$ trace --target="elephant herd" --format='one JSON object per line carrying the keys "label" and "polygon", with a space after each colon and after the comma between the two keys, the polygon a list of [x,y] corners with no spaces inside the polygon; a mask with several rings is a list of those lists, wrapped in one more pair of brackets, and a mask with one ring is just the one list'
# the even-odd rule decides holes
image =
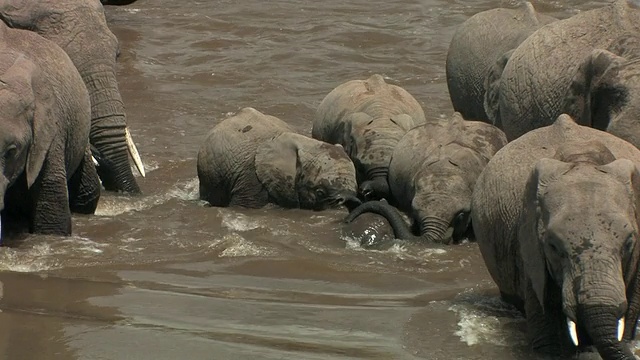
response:
{"label": "elephant herd", "polygon": [[[364,80],[349,80],[329,92],[316,110],[310,137],[295,132],[286,122],[248,107],[219,122],[206,137],[196,157],[200,198],[213,206],[264,207],[268,202],[282,207],[321,210],[346,206],[348,223],[367,212],[385,216],[398,239],[426,243],[455,243],[471,234],[503,299],[524,313],[532,348],[542,354],[568,356],[598,353],[603,359],[635,359],[628,343],[634,338],[640,310],[640,247],[637,243],[640,224],[640,12],[639,0],[616,0],[610,4],[560,20],[537,12],[528,1],[516,9],[495,9],[475,14],[456,30],[446,58],[446,77],[454,113],[446,118],[429,118],[413,95],[375,74]],[[71,212],[94,213],[102,190],[140,193],[128,157],[144,177],[144,167],[126,125],[126,116],[114,72],[119,43],[106,24],[103,5],[126,5],[136,0],[0,0],[0,145],[0,202],[3,216],[27,223],[30,232],[65,235],[71,234]]]}

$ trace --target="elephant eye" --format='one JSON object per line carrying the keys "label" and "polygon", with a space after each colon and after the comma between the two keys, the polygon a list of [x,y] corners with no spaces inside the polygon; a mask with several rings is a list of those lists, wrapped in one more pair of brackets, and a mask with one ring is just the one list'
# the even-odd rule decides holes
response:
{"label": "elephant eye", "polygon": [[566,253],[557,242],[553,240],[549,240],[548,242],[547,240],[547,245],[549,248],[551,252],[560,257],[564,258],[568,255]]}
{"label": "elephant eye", "polygon": [[315,191],[316,196],[319,198],[321,198],[325,196],[325,192],[324,189],[320,188],[316,188]]}
{"label": "elephant eye", "polygon": [[17,146],[13,144],[9,146],[6,148],[4,155],[5,160],[9,160],[14,158],[17,152]]}

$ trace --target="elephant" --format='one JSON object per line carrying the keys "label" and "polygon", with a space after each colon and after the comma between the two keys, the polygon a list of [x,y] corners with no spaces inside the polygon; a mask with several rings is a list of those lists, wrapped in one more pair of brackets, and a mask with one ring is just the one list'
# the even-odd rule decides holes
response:
{"label": "elephant", "polygon": [[471,216],[474,233],[487,269],[500,291],[502,299],[518,308],[525,315],[529,337],[534,350],[551,355],[592,352],[595,348],[603,359],[635,359],[625,341],[634,339],[640,307],[640,287],[638,273],[640,247],[637,243],[640,218],[640,150],[624,140],[602,131],[577,124],[568,114],[562,114],[553,124],[533,130],[509,143],[495,154],[476,181],[471,204]]}
{"label": "elephant", "polygon": [[365,212],[373,212],[385,216],[393,228],[396,238],[420,242],[450,243],[461,239],[470,227],[469,224],[472,193],[476,179],[494,154],[507,143],[504,133],[493,125],[478,121],[465,121],[457,111],[450,119],[431,120],[410,130],[401,138],[393,152],[389,167],[388,181],[390,186],[391,197],[399,209],[408,213],[420,235],[416,237],[393,206],[387,203],[376,201],[365,202],[350,213],[344,221],[350,222]]}
{"label": "elephant", "polygon": [[334,144],[341,144],[355,164],[360,193],[367,199],[387,197],[389,192],[387,177],[389,162],[395,145],[408,130],[426,121],[423,109],[414,97],[405,90],[398,86],[387,84],[381,75],[375,74],[365,80],[351,80],[340,85],[331,91],[323,100],[317,109],[313,120],[312,137],[319,140]]}
{"label": "elephant", "polygon": [[531,130],[553,123],[560,114],[565,112],[566,103],[574,75],[586,57],[595,49],[607,49],[620,38],[628,34],[640,34],[640,0],[616,0],[611,4],[591,10],[582,12],[569,18],[550,23],[534,32],[513,51],[504,55],[491,71],[485,97],[485,110],[495,125],[501,127],[510,141]]}
{"label": "elephant", "polygon": [[126,124],[126,116],[116,77],[116,59],[119,54],[118,40],[107,26],[103,7],[99,0],[0,0],[0,18],[11,27],[33,31],[59,45],[69,56],[80,73],[90,95],[92,121],[90,139],[93,155],[98,163],[98,173],[106,190],[120,191],[138,195],[141,191],[133,174],[129,160],[129,153],[141,175],[145,176],[144,167]]}
{"label": "elephant", "polygon": [[557,20],[553,17],[538,13],[530,2],[524,2],[518,9],[497,8],[477,13],[468,19],[458,27],[450,43],[446,60],[446,71],[447,85],[454,110],[460,112],[465,119],[492,122],[484,110],[485,86],[485,80],[491,68],[500,58],[503,54],[514,49],[536,30],[545,25]]}
{"label": "elephant", "polygon": [[71,212],[94,214],[100,195],[100,180],[91,157],[89,137],[91,123],[89,95],[80,75],[66,53],[57,45],[30,31],[13,29],[0,22],[0,129],[0,171],[0,208],[3,220],[8,217],[13,219],[9,223],[27,223],[31,233],[63,235],[71,235]]}
{"label": "elephant", "polygon": [[342,146],[325,143],[294,132],[286,123],[275,117],[264,114],[253,108],[247,107],[216,125],[207,136],[198,153],[197,164],[200,198],[208,202],[213,206],[238,206],[250,208],[260,208],[271,202],[286,208],[297,208],[319,210],[341,206],[352,208],[360,204],[357,194],[357,186],[354,166]]}

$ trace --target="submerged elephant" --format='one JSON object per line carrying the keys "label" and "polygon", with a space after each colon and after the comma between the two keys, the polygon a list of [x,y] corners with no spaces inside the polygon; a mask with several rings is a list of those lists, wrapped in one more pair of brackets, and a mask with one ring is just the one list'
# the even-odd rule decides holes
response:
{"label": "submerged elephant", "polygon": [[420,236],[414,235],[398,212],[389,204],[378,201],[367,202],[352,211],[346,219],[348,223],[364,212],[374,212],[385,216],[393,227],[396,238],[417,241],[445,242],[458,241],[466,233],[469,226],[469,217],[472,193],[476,179],[494,154],[506,144],[506,137],[502,131],[490,124],[476,121],[465,121],[458,112],[449,119],[428,121],[406,133],[396,146],[389,167],[389,181],[392,199],[399,209],[409,214]]}
{"label": "submerged elephant", "polygon": [[389,192],[387,177],[389,163],[394,147],[403,135],[410,129],[425,122],[425,115],[420,105],[406,90],[394,85],[387,84],[381,75],[375,74],[366,80],[352,80],[338,86],[327,95],[317,109],[313,122],[312,137],[319,140],[334,144],[341,144],[355,164],[360,192],[367,198],[382,198],[387,196]]}
{"label": "submerged elephant", "polygon": [[276,117],[265,115],[252,108],[244,108],[238,114],[224,120],[210,132],[198,154],[197,168],[200,185],[200,198],[207,201],[214,206],[228,206],[261,207],[271,202],[287,208],[299,208],[319,210],[345,205],[349,208],[359,205],[354,166],[340,145],[332,145],[296,133],[284,122]]}
{"label": "submerged elephant", "polygon": [[[580,13],[567,19],[556,21],[536,31],[511,53],[502,70],[499,66],[495,70],[501,75],[492,77],[496,80],[489,84],[486,95],[487,99],[486,109],[488,114],[495,114],[491,121],[504,130],[508,139],[512,140],[533,129],[551,124],[565,109],[566,99],[572,85],[572,78],[580,66],[594,49],[606,49],[628,34],[640,34],[640,0],[617,0],[609,5]],[[617,89],[613,88],[600,96],[605,101],[597,111],[606,111],[611,113],[622,112],[631,119],[638,111],[623,111],[627,109],[637,109],[640,105],[636,102],[619,103],[609,109],[608,99],[617,96]],[[583,86],[589,89],[589,83]],[[628,80],[635,83],[639,80]]]}
{"label": "submerged elephant", "polygon": [[118,53],[118,40],[107,26],[103,7],[99,0],[0,0],[0,18],[11,27],[31,30],[59,45],[69,56],[80,73],[89,93],[91,104],[91,116],[92,120],[90,138],[93,154],[98,162],[98,171],[105,189],[128,192],[134,194],[141,192],[133,174],[129,160],[130,153],[141,175],[145,175],[144,168],[127,127],[124,105],[118,89],[115,66]]}
{"label": "submerged elephant", "polygon": [[55,44],[32,32],[10,28],[0,21],[0,117],[0,171],[0,206],[3,218],[11,216],[16,220],[27,220],[30,232],[48,234],[67,235],[71,233],[71,211],[92,214],[95,210],[100,196],[100,182],[89,150],[90,112],[89,96],[80,76],[67,54]]}
{"label": "submerged elephant", "polygon": [[491,68],[501,57],[505,53],[518,47],[528,36],[541,27],[557,19],[537,12],[530,2],[525,2],[517,9],[497,8],[475,14],[458,27],[452,39],[448,50],[446,62],[446,73],[448,89],[454,110],[460,112],[465,119],[491,122],[484,108],[484,101],[486,89],[485,81]]}
{"label": "submerged elephant", "polygon": [[568,115],[561,115],[554,124],[530,132],[508,144],[495,154],[476,182],[471,209],[473,229],[486,265],[503,298],[523,311],[526,317],[529,336],[535,351],[556,355],[590,351],[594,345],[603,359],[635,359],[626,342],[635,337],[640,305],[638,262],[640,255],[638,236],[640,217],[640,151],[629,143],[605,132],[576,124]]}

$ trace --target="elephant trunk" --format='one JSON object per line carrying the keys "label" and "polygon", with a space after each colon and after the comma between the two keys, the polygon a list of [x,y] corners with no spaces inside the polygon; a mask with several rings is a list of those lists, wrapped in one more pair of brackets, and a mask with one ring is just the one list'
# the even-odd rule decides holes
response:
{"label": "elephant trunk", "polygon": [[[626,329],[625,318],[628,307],[625,288],[620,262],[609,259],[598,259],[588,255],[579,259],[570,273],[575,275],[563,282],[563,303],[564,311],[568,317],[568,331],[574,345],[578,346],[580,342],[588,339],[596,348],[603,359],[636,359],[629,348],[622,340],[624,334],[636,325],[629,323],[629,329]],[[577,320],[577,324],[573,321]]]}
{"label": "elephant trunk", "polygon": [[382,201],[368,201],[359,206],[352,211],[350,213],[344,220],[347,223],[354,221],[357,217],[364,213],[370,212],[384,216],[388,221],[393,229],[395,238],[405,240],[418,242],[426,240],[424,238],[413,234],[410,228],[396,208],[393,207],[387,203]]}
{"label": "elephant trunk", "polygon": [[594,306],[585,306],[581,309],[580,313],[583,325],[602,358],[608,360],[635,360],[634,355],[626,344],[618,339],[622,337],[621,332],[624,328],[624,317],[619,317],[620,310],[620,306]]}
{"label": "elephant trunk", "polygon": [[389,193],[390,192],[386,174],[373,178],[372,178],[361,183],[359,191],[365,201],[374,200],[379,200],[388,197]]}
{"label": "elephant trunk", "polygon": [[450,222],[445,220],[437,216],[425,216],[421,221],[420,226],[421,232],[430,242],[450,244],[452,241],[453,229],[450,225]]}
{"label": "elephant trunk", "polygon": [[140,190],[132,171],[128,155],[133,150],[128,150],[126,119],[124,107],[118,88],[114,72],[108,68],[102,71],[87,71],[81,72],[90,96],[92,121],[91,125],[90,140],[93,154],[98,163],[98,173],[106,190],[122,191],[134,194],[139,194]]}

